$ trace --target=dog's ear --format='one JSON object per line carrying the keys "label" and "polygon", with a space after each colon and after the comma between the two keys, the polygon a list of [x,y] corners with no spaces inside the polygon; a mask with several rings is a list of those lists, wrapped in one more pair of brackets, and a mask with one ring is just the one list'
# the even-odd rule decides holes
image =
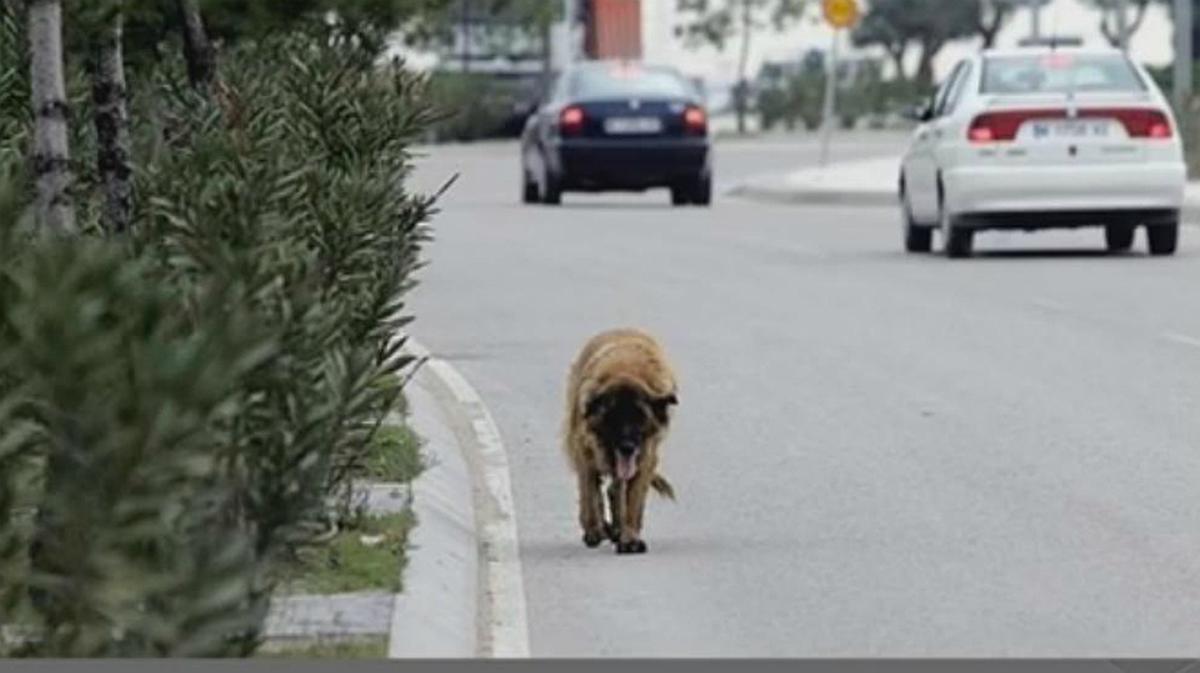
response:
{"label": "dog's ear", "polygon": [[671,393],[667,395],[653,399],[651,403],[651,407],[658,422],[665,425],[669,419],[667,411],[669,406],[678,405],[678,398],[676,393]]}

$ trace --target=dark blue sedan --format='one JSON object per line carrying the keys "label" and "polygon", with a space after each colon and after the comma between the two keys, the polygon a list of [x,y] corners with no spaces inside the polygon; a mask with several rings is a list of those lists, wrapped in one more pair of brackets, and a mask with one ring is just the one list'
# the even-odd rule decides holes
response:
{"label": "dark blue sedan", "polygon": [[710,205],[712,194],[711,141],[707,112],[694,84],[673,68],[622,62],[590,61],[577,64],[559,75],[548,98],[527,121],[521,140],[522,196],[526,203],[560,204],[564,191],[641,191],[661,187],[669,188],[674,205]]}

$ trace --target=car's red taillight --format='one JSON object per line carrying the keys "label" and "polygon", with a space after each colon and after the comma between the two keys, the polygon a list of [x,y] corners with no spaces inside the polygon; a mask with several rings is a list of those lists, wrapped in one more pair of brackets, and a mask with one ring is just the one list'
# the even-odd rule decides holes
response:
{"label": "car's red taillight", "polygon": [[685,109],[683,120],[684,124],[685,132],[691,135],[706,135],[708,128],[708,121],[706,112],[702,108],[695,106],[690,106]]}
{"label": "car's red taillight", "polygon": [[972,142],[981,143],[991,142],[995,140],[995,133],[991,127],[985,125],[977,126],[973,125],[968,132],[968,137]]}
{"label": "car's red taillight", "polygon": [[1173,130],[1169,119],[1165,113],[1159,110],[1128,110],[1122,119],[1131,137],[1142,137],[1156,139],[1167,139],[1173,137]]}
{"label": "car's red taillight", "polygon": [[[1029,109],[1025,110],[1008,110],[981,114],[974,119],[968,129],[968,140],[974,143],[984,143],[1014,140],[1022,125],[1027,121],[1035,119],[1065,119],[1068,115],[1065,109]],[[1076,117],[1082,119],[1115,119],[1122,124],[1130,138],[1167,139],[1173,137],[1173,130],[1169,119],[1166,114],[1159,110],[1140,108],[1084,108],[1077,111]]]}
{"label": "car's red taillight", "polygon": [[1164,121],[1162,122],[1155,122],[1150,126],[1148,135],[1150,138],[1163,139],[1168,139],[1172,137],[1173,133],[1170,124]]}
{"label": "car's red taillight", "polygon": [[570,136],[579,135],[583,132],[585,123],[586,116],[583,109],[577,106],[571,106],[562,110],[560,114],[559,123],[560,134],[564,136]]}

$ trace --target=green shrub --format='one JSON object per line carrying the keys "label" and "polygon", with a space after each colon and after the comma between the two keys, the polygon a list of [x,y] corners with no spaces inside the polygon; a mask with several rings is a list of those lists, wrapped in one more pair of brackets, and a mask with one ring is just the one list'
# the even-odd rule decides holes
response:
{"label": "green shrub", "polygon": [[406,323],[400,298],[409,289],[432,200],[406,193],[401,186],[412,166],[407,146],[429,121],[418,80],[397,69],[381,80],[358,51],[317,48],[308,36],[294,36],[244,48],[230,59],[246,67],[228,68],[226,96],[216,102],[202,99],[178,82],[163,81],[157,93],[174,147],[144,170],[137,191],[155,196],[144,203],[135,239],[140,248],[164,261],[184,293],[194,277],[229,277],[263,290],[252,297],[258,322],[278,330],[281,353],[249,377],[229,458],[245,464],[250,476],[241,489],[241,503],[256,526],[260,554],[304,540],[325,527],[324,503],[329,493],[349,494],[349,478],[364,457],[372,434],[400,391],[377,384],[409,364],[391,339]]}
{"label": "green shrub", "polygon": [[[775,79],[771,84],[760,88],[756,104],[765,130],[781,125],[790,131],[801,126],[811,131],[818,129],[822,120],[826,77],[823,70],[809,68]],[[867,67],[851,83],[841,85],[838,91],[837,113],[840,126],[847,129],[852,128],[863,118],[870,122],[897,113],[905,107],[918,103],[931,92],[917,84],[903,80],[882,80],[877,68]]]}
{"label": "green shrub", "polygon": [[518,118],[515,110],[529,102],[525,93],[517,83],[504,81],[490,75],[469,73],[437,72],[429,77],[430,103],[439,118],[431,128],[432,138],[438,141],[471,141],[511,135],[520,131],[512,126]]}
{"label": "green shrub", "polygon": [[[169,58],[131,78],[136,194],[133,228],[121,239],[103,240],[91,226],[78,238],[55,240],[27,236],[19,223],[29,185],[15,170],[0,175],[0,379],[0,623],[10,624],[33,603],[31,655],[243,655],[253,649],[268,600],[286,560],[329,528],[328,500],[338,498],[349,518],[350,480],[366,468],[375,432],[400,395],[395,373],[411,365],[395,337],[410,321],[403,313],[434,199],[403,189],[412,165],[408,148],[432,120],[423,81],[397,68],[377,71],[372,53],[313,31],[234,46],[223,55],[224,81],[212,99],[187,87],[181,63]],[[0,129],[17,129],[0,144],[0,169],[22,160],[21,130],[29,128],[17,61],[0,62]],[[80,220],[88,224],[95,183],[88,157],[90,110],[81,98],[72,113]]]}
{"label": "green shrub", "polygon": [[380,428],[372,439],[370,450],[360,470],[358,476],[377,482],[400,483],[408,483],[414,480],[424,468],[424,463],[420,452],[421,440],[414,430],[406,425],[388,425]]}
{"label": "green shrub", "polygon": [[[221,455],[228,445],[242,378],[275,354],[271,340],[246,311],[237,286],[215,281],[197,288],[194,302],[185,311],[155,265],[130,257],[122,245],[91,238],[33,238],[15,229],[17,208],[2,208],[0,255],[0,369],[7,374],[0,398],[0,555],[5,571],[2,609],[12,616],[26,595],[33,597],[37,620],[19,625],[35,634],[27,654],[65,656],[175,656],[236,654],[247,647],[236,637],[253,634],[267,606],[255,598],[261,567],[253,552],[252,529],[229,516],[236,494]],[[16,491],[33,467],[43,472],[32,490]]]}

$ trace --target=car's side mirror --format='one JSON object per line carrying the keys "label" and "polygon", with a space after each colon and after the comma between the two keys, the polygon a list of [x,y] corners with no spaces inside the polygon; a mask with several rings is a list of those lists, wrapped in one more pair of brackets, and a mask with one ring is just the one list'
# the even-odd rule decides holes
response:
{"label": "car's side mirror", "polygon": [[932,106],[927,102],[922,103],[906,107],[901,112],[901,116],[906,119],[917,122],[925,122],[932,119]]}

